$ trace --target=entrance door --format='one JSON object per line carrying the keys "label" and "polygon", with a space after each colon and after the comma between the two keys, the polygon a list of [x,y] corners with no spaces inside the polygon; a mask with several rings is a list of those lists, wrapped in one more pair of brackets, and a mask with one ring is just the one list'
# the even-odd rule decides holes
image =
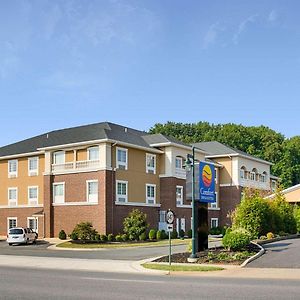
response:
{"label": "entrance door", "polygon": [[185,228],[185,218],[181,218],[180,223],[180,229],[184,231],[185,232],[186,231]]}
{"label": "entrance door", "polygon": [[38,218],[34,217],[28,217],[27,220],[27,224],[28,228],[31,228],[34,232],[38,233]]}

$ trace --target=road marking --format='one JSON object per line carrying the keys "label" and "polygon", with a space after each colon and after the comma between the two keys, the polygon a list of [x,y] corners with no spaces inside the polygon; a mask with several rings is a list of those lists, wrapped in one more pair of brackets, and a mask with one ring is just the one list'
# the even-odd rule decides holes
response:
{"label": "road marking", "polygon": [[133,280],[127,279],[121,279],[107,278],[103,278],[87,277],[81,277],[81,279],[86,280],[91,280],[104,281],[108,281],[125,282],[131,282],[148,283],[154,283],[165,284],[165,282],[163,281],[157,281],[145,280],[141,280],[131,279]]}

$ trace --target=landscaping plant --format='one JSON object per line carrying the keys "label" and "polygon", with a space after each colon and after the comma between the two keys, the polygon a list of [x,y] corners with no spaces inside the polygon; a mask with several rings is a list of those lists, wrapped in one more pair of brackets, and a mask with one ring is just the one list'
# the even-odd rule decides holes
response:
{"label": "landscaping plant", "polygon": [[[96,236],[97,232],[93,227],[91,222],[82,222],[78,224],[77,224],[74,229],[72,233],[76,234],[79,239],[83,241],[91,240]],[[74,237],[76,236],[74,235],[72,236]],[[72,237],[70,238],[74,239]]]}
{"label": "landscaping plant", "polygon": [[149,232],[149,240],[152,241],[156,238],[156,230],[155,229],[151,229]]}
{"label": "landscaping plant", "polygon": [[228,230],[222,240],[223,246],[227,249],[233,251],[237,251],[244,250],[251,240],[251,236],[250,232],[243,228],[237,228],[233,230]]}
{"label": "landscaping plant", "polygon": [[67,236],[64,230],[61,230],[59,233],[59,239],[64,240],[66,240]]}

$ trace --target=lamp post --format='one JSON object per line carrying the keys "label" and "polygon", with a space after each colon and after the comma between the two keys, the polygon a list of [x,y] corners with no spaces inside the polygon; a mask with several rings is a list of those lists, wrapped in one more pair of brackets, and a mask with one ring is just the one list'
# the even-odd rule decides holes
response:
{"label": "lamp post", "polygon": [[191,170],[192,172],[192,252],[190,256],[191,261],[197,258],[196,249],[196,221],[195,214],[196,216],[195,197],[195,150],[196,146],[192,146],[192,154],[188,154],[187,156],[187,160],[185,164],[186,168],[187,171]]}

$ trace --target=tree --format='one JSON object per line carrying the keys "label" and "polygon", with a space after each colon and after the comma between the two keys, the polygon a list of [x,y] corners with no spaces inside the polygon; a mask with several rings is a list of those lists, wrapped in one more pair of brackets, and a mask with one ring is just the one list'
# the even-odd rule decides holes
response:
{"label": "tree", "polygon": [[147,215],[137,209],[133,209],[125,219],[124,218],[123,225],[124,226],[123,230],[128,236],[130,240],[138,240],[140,235],[146,231],[149,225],[148,226],[147,219]]}

